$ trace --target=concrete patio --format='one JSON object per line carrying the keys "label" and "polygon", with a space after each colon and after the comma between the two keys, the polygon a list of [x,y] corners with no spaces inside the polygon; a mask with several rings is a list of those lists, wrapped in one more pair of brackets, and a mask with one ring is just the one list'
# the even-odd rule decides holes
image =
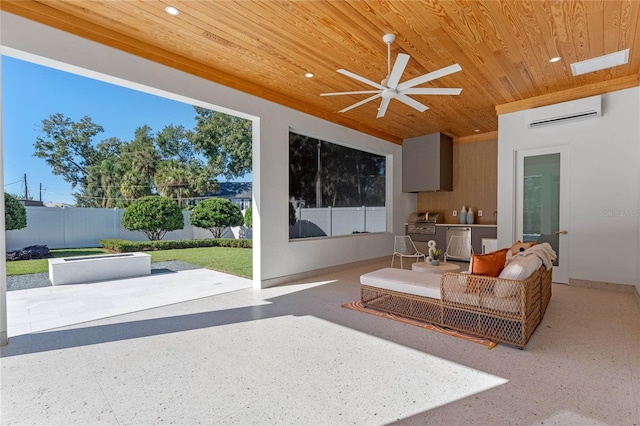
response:
{"label": "concrete patio", "polygon": [[242,424],[411,424],[482,425],[486,424],[629,425],[640,424],[640,311],[636,295],[556,285],[546,316],[524,351],[501,344],[491,350],[478,344],[342,308],[341,304],[358,298],[358,276],[387,263],[338,272],[266,290],[245,289],[67,327],[13,337],[2,350],[1,424]]}
{"label": "concrete patio", "polygon": [[252,287],[252,280],[206,269],[199,268],[191,270],[171,271],[138,277],[78,284],[61,285],[12,291],[7,292],[8,333],[9,337],[65,326],[158,307]]}

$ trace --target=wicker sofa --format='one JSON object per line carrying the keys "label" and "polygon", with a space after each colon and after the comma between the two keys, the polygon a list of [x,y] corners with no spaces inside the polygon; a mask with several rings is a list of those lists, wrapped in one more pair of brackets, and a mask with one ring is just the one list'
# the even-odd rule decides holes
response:
{"label": "wicker sofa", "polygon": [[[448,273],[441,275],[387,268],[361,276],[361,301],[364,306],[427,322],[501,342],[524,348],[545,314],[551,295],[551,270],[546,270],[544,266],[523,280],[513,280],[460,273]],[[471,284],[474,291],[469,290]]]}

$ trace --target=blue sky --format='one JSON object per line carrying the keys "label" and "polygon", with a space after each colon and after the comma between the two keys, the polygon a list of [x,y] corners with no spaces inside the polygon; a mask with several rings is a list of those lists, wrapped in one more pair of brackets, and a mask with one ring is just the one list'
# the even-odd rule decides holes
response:
{"label": "blue sky", "polygon": [[[191,105],[53,69],[9,57],[2,56],[2,112],[5,192],[15,194],[24,191],[23,176],[26,172],[30,194],[38,200],[40,182],[43,188],[42,201],[47,202],[57,202],[74,203],[71,186],[60,177],[53,175],[45,160],[33,156],[36,137],[40,134],[41,121],[58,112],[78,122],[85,115],[104,128],[104,132],[95,137],[94,144],[110,137],[117,137],[124,141],[131,141],[136,128],[146,124],[155,132],[170,124],[193,128],[195,112]],[[251,181],[251,175],[247,175],[240,181]],[[224,181],[224,177],[217,180]]]}

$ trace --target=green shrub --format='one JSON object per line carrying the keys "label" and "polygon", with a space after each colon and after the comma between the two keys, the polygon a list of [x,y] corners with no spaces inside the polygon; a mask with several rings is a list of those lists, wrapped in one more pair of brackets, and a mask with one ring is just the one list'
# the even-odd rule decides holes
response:
{"label": "green shrub", "polygon": [[162,239],[167,232],[182,229],[184,228],[184,218],[180,209],[176,203],[166,198],[159,196],[147,196],[134,201],[125,211],[122,220],[122,224],[125,229],[133,231],[139,231],[145,234],[149,240],[155,241]]}
{"label": "green shrub", "polygon": [[228,200],[220,198],[210,198],[199,203],[192,211],[189,218],[190,223],[194,226],[206,229],[210,231],[214,238],[220,238],[223,230],[227,227],[243,225],[244,220],[240,208],[235,204]]}
{"label": "green shrub", "polygon": [[27,225],[26,209],[19,201],[16,197],[5,193],[5,225],[7,231],[13,230],[24,229]]}
{"label": "green shrub", "polygon": [[117,239],[101,239],[100,243],[103,248],[113,251],[122,253],[140,251],[163,250],[203,247],[222,247],[245,248],[252,248],[252,240],[242,239],[208,239],[194,240],[140,241],[133,241]]}
{"label": "green shrub", "polygon": [[252,205],[251,205],[245,210],[244,217],[244,225],[249,228],[252,228]]}

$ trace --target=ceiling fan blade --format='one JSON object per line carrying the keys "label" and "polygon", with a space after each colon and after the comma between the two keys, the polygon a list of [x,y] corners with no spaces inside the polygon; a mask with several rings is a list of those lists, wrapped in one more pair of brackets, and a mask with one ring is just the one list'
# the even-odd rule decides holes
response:
{"label": "ceiling fan blade", "polygon": [[337,72],[362,82],[373,87],[375,87],[381,90],[383,90],[387,88],[385,87],[380,84],[367,79],[351,72],[343,69],[338,69]]}
{"label": "ceiling fan blade", "polygon": [[459,95],[463,89],[460,88],[410,88],[402,91],[401,94],[410,95]]}
{"label": "ceiling fan blade", "polygon": [[458,64],[454,64],[449,66],[421,76],[415,78],[408,81],[402,83],[398,85],[396,89],[400,91],[425,83],[429,81],[443,77],[448,75],[463,70]]}
{"label": "ceiling fan blade", "polygon": [[410,56],[406,54],[398,54],[393,68],[390,75],[388,79],[387,86],[390,88],[395,89],[397,86],[410,58]]}
{"label": "ceiling fan blade", "polygon": [[408,105],[421,112],[427,111],[428,107],[413,99],[403,94],[397,94],[396,99]]}
{"label": "ceiling fan blade", "polygon": [[381,97],[381,92],[377,94],[372,96],[356,103],[344,109],[339,111],[341,113],[348,111],[361,105],[375,99],[379,97]]}
{"label": "ceiling fan blade", "polygon": [[321,96],[327,96],[346,95],[367,94],[379,93],[382,91],[380,90],[372,90],[368,91],[359,91],[341,92],[323,93],[319,95]]}
{"label": "ceiling fan blade", "polygon": [[377,117],[375,118],[379,118],[384,117],[385,114],[388,106],[391,99],[389,98],[383,98],[379,108],[378,110]]}

